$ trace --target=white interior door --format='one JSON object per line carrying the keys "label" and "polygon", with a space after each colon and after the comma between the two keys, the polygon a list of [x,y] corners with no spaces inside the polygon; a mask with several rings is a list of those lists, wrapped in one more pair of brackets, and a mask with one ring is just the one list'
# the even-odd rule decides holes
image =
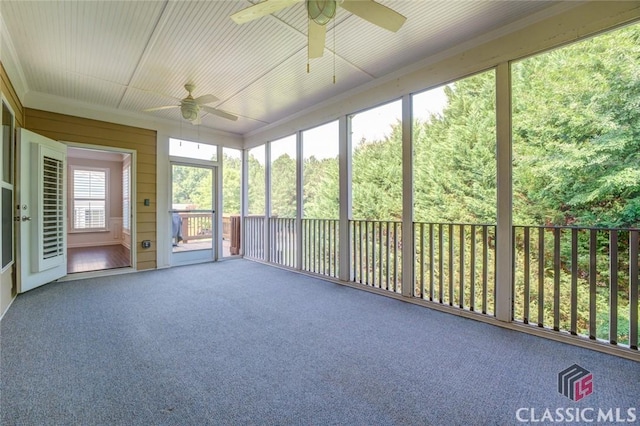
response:
{"label": "white interior door", "polygon": [[24,292],[67,275],[66,250],[66,145],[21,128],[19,134],[19,155],[20,177],[18,199],[17,219],[20,223],[19,291]]}

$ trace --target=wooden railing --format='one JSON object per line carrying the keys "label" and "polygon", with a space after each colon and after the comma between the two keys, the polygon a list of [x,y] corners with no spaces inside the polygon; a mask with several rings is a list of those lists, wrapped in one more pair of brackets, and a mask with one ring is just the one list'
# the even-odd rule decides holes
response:
{"label": "wooden railing", "polygon": [[185,243],[195,240],[210,239],[212,238],[212,213],[192,213],[180,212],[178,214],[181,219],[181,231],[182,241]]}
{"label": "wooden railing", "polygon": [[[514,226],[512,244],[512,318],[515,322],[638,350],[639,332],[639,229],[619,229],[540,226]],[[341,246],[350,252],[345,260],[351,282],[402,295],[403,256],[412,256],[413,279],[411,297],[495,318],[497,294],[496,253],[497,230],[494,224],[437,223],[416,222],[412,224],[414,253],[403,253],[402,221],[350,220],[349,225],[349,242]],[[298,239],[295,219],[270,218],[269,259],[265,259],[265,217],[245,217],[245,255],[324,276],[339,277],[340,261],[339,221],[332,219],[302,219],[299,225],[303,235]]]}
{"label": "wooden railing", "polygon": [[338,237],[339,223],[338,219],[302,219],[302,270],[332,277],[338,277],[339,269],[338,261],[339,249],[339,241]]}
{"label": "wooden railing", "polygon": [[229,242],[229,255],[236,255],[240,254],[241,244],[241,217],[238,215],[223,215],[222,220],[222,234],[223,241]]}
{"label": "wooden railing", "polygon": [[247,257],[259,260],[265,260],[264,244],[265,238],[265,216],[246,216],[244,219],[244,255]]}
{"label": "wooden railing", "polygon": [[588,228],[545,226],[514,226],[514,319],[523,323],[605,341],[613,345],[622,344],[638,350],[638,299],[639,229]]}
{"label": "wooden railing", "polygon": [[285,218],[269,217],[270,231],[270,261],[277,264],[290,267],[295,267],[297,255],[296,248],[296,230],[294,218]]}
{"label": "wooden railing", "polygon": [[400,293],[402,289],[402,222],[396,221],[351,220],[350,224],[351,228],[351,278],[354,282],[390,291],[396,293]]}
{"label": "wooden railing", "polygon": [[414,296],[430,301],[493,316],[495,311],[495,225],[450,223],[431,223],[415,222],[414,227],[415,255],[414,265],[415,271]]}

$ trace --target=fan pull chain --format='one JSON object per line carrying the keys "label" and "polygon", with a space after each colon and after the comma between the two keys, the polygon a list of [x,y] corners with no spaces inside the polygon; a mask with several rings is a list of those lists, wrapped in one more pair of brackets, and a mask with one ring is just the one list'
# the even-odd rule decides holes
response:
{"label": "fan pull chain", "polygon": [[334,19],[333,26],[333,83],[335,86],[336,82],[336,22]]}

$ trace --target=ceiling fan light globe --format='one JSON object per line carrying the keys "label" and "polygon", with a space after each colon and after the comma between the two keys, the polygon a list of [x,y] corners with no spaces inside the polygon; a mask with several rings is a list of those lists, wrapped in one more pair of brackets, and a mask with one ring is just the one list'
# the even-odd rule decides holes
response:
{"label": "ceiling fan light globe", "polygon": [[309,18],[319,25],[326,25],[335,15],[337,7],[337,3],[336,0],[307,0],[306,5],[307,9]]}
{"label": "ceiling fan light globe", "polygon": [[198,111],[196,108],[183,107],[181,110],[183,118],[189,121],[197,120],[198,116]]}

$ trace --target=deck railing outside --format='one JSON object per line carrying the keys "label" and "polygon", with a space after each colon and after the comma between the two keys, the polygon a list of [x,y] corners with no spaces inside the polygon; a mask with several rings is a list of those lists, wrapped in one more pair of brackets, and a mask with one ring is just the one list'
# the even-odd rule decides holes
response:
{"label": "deck railing outside", "polygon": [[194,240],[211,239],[212,237],[212,213],[194,213],[180,212],[179,215],[181,219],[181,236],[184,243]]}
{"label": "deck railing outside", "polygon": [[396,221],[351,220],[350,224],[351,228],[351,278],[354,282],[390,291],[396,293],[401,293],[402,289],[402,222]]}
{"label": "deck railing outside", "polygon": [[495,235],[496,229],[495,225],[480,224],[440,223],[415,222],[414,227],[415,255],[414,265],[415,271],[414,296],[434,302],[493,316],[495,312]]}
{"label": "deck railing outside", "polygon": [[332,277],[338,277],[339,271],[339,221],[336,219],[310,219],[302,219],[302,270]]}

